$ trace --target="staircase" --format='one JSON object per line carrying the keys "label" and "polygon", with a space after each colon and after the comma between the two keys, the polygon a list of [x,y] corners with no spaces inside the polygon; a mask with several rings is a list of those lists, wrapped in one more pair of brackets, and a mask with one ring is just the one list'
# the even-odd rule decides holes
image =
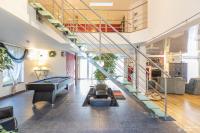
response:
{"label": "staircase", "polygon": [[[164,94],[162,94],[153,87],[153,92],[160,96],[163,101],[163,108],[157,105],[147,96],[149,84],[148,83],[148,79],[146,76],[148,72],[143,64],[137,60],[141,57],[148,61],[155,67],[161,70],[163,76],[168,77],[170,76],[167,73],[150,59],[134,44],[133,44],[124,36],[117,30],[99,14],[85,3],[83,0],[79,1],[87,8],[97,17],[111,28],[116,34],[122,40],[127,43],[121,47],[114,38],[110,37],[99,29],[95,24],[91,23],[89,19],[81,12],[77,9],[70,3],[66,0],[61,0],[61,4],[57,3],[56,0],[52,0],[51,2],[47,4],[42,0],[30,0],[29,2],[31,6],[35,9],[39,16],[46,20],[50,23],[59,31],[63,33],[68,39],[72,41],[73,47],[77,49],[77,51],[85,57],[98,69],[120,88],[124,90],[136,98],[138,102],[140,102],[146,110],[147,110],[156,117],[163,118],[167,119],[167,89],[166,91],[167,86],[163,88],[155,82],[153,81],[158,88],[165,90]],[[85,50],[81,49],[83,45],[82,44],[83,41],[89,46],[97,50],[98,52],[99,48],[96,44],[98,41],[102,48],[110,52],[110,47],[115,48],[118,54],[124,55],[129,62],[132,62],[135,69],[132,75],[132,79],[133,79],[132,83],[125,81],[120,81],[114,76],[102,68],[91,56],[87,56]],[[65,25],[65,15],[73,19],[74,17],[68,10],[64,10],[64,6],[71,10],[80,16],[98,31],[100,38],[95,37],[93,34],[89,33],[87,35],[83,34],[77,34],[70,31]],[[124,68],[119,64],[121,63],[116,63],[116,69],[119,71],[124,72],[124,74],[119,76],[127,77],[128,73],[124,71]],[[133,50],[133,54],[126,50],[124,50],[124,46],[128,47]],[[86,27],[79,25],[83,28]],[[104,40],[104,42],[101,41]],[[108,46],[109,43],[109,48]]]}

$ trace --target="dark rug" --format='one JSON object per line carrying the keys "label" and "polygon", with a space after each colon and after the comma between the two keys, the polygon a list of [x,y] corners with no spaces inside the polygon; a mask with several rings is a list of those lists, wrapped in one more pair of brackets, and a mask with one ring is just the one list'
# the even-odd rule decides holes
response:
{"label": "dark rug", "polygon": [[[117,101],[115,97],[111,88],[108,88],[108,91],[111,98],[111,102],[110,106],[117,107],[115,106],[119,106]],[[90,97],[93,95],[94,89],[95,88],[90,88],[90,89],[83,104],[82,106],[85,107],[86,106],[90,106],[89,101]]]}
{"label": "dark rug", "polygon": [[118,100],[125,100],[127,98],[125,98],[120,90],[113,90],[114,97]]}

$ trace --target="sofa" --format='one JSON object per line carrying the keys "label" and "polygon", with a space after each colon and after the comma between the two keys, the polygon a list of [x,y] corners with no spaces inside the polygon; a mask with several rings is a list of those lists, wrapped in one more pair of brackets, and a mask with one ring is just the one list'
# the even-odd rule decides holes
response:
{"label": "sofa", "polygon": [[[173,77],[169,78],[166,78],[167,84],[167,93],[174,94],[184,94],[185,92],[185,80],[183,78],[179,77]],[[165,78],[161,77],[159,77],[158,80],[158,84],[160,84],[160,86],[164,89],[162,89],[158,86],[155,87],[161,92],[164,93],[165,83]]]}
{"label": "sofa", "polygon": [[7,106],[9,107],[0,108],[0,124],[3,128],[4,129],[7,131],[18,131],[18,126],[16,118],[13,116],[13,107],[11,106]]}
{"label": "sofa", "polygon": [[186,93],[197,95],[199,95],[200,93],[200,78],[191,78],[188,84],[187,83],[185,88],[186,90],[185,89]]}

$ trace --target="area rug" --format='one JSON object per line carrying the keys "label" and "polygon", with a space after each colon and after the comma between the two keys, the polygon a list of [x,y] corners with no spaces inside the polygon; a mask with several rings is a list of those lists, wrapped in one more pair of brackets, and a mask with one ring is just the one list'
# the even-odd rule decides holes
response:
{"label": "area rug", "polygon": [[113,90],[114,97],[118,100],[125,100],[125,98],[120,90]]}

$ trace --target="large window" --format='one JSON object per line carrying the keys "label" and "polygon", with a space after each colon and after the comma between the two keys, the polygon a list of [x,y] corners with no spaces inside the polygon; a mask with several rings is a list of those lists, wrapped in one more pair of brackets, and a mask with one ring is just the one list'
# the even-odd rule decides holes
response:
{"label": "large window", "polygon": [[87,79],[88,78],[88,74],[87,73],[89,68],[88,67],[87,63],[87,59],[82,57],[80,57],[80,60],[79,71],[80,69],[79,74],[79,78],[82,79]]}
{"label": "large window", "polygon": [[194,25],[196,26],[191,27],[188,32],[188,50],[186,54],[183,54],[183,62],[186,62],[188,65],[187,74],[188,72],[187,81],[188,81],[192,78],[200,77],[199,76],[199,65],[198,48],[198,42],[197,37],[198,39],[198,33],[199,25]]}

